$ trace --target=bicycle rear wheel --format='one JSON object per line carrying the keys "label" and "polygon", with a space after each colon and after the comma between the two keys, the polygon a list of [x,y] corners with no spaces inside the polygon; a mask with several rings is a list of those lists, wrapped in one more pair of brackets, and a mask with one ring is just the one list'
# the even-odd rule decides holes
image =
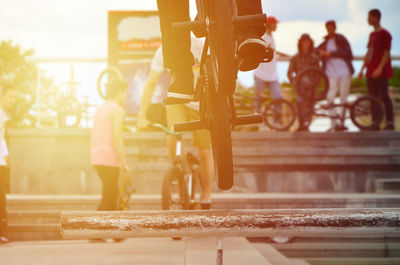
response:
{"label": "bicycle rear wheel", "polygon": [[108,67],[100,73],[100,74],[97,81],[97,89],[98,93],[102,99],[106,100],[106,87],[105,85],[109,82],[114,79],[123,79],[123,77],[119,69],[116,67],[110,66],[112,67]]}
{"label": "bicycle rear wheel", "polygon": [[266,105],[263,114],[263,119],[265,124],[270,128],[277,131],[288,131],[295,121],[296,117],[296,113],[294,105],[288,101],[283,99],[279,99],[273,101]]}
{"label": "bicycle rear wheel", "polygon": [[362,96],[355,101],[352,106],[350,110],[350,117],[353,123],[361,130],[378,130],[383,118],[384,112],[383,108],[380,102],[376,98],[369,96]]}
{"label": "bicycle rear wheel", "polygon": [[313,99],[311,100],[316,101],[325,100],[326,96],[329,89],[329,82],[328,78],[322,69],[314,67],[310,67],[301,72],[296,78],[296,89],[301,98],[308,100]]}
{"label": "bicycle rear wheel", "polygon": [[184,178],[184,173],[182,169],[177,166],[172,166],[165,175],[163,179],[162,186],[162,210],[184,210],[188,209],[188,195],[186,185]]}

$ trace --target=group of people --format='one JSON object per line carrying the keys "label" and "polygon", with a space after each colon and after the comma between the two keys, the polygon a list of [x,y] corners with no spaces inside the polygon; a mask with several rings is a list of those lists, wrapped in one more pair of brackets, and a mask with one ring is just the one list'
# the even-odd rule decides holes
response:
{"label": "group of people", "polygon": [[[199,114],[195,107],[185,104],[193,99],[194,76],[192,70],[193,65],[200,62],[201,54],[201,45],[191,40],[188,32],[172,31],[172,22],[189,20],[189,12],[188,1],[176,0],[158,0],[163,46],[156,52],[151,65],[151,71],[145,87],[137,122],[137,128],[146,128],[150,123],[146,116],[155,88],[162,73],[168,71],[171,75],[171,83],[168,89],[167,104],[167,127],[173,130],[173,123],[198,119]],[[123,103],[125,99],[128,83],[122,80],[112,80],[107,86],[107,101],[96,109],[91,141],[91,161],[102,182],[102,199],[97,210],[117,210],[119,176],[129,176],[130,170],[125,156],[122,135],[124,116]],[[295,84],[295,79],[306,67],[322,67],[329,79],[329,91],[326,99],[331,104],[339,91],[342,104],[347,100],[351,80],[354,70],[352,63],[353,56],[349,42],[343,35],[336,33],[336,24],[333,20],[326,22],[327,35],[322,43],[315,49],[313,39],[307,34],[302,34],[298,42],[298,53],[291,58],[287,75],[291,83]],[[268,87],[273,99],[283,98],[278,76],[276,55],[285,56],[289,55],[277,52],[272,34],[276,30],[278,21],[275,17],[269,16],[265,24],[243,26],[237,31],[238,35],[239,69],[243,71],[254,70],[255,88],[255,110],[261,113],[261,100],[265,87]],[[380,24],[381,14],[378,9],[369,10],[368,23],[375,28],[369,37],[368,50],[358,77],[362,78],[366,68],[368,93],[381,99],[385,106],[387,122],[385,129],[394,129],[392,104],[388,94],[388,79],[392,74],[390,59],[391,35]],[[4,111],[10,110],[15,103],[17,92],[15,88],[3,86],[1,91],[0,110],[0,168],[0,243],[9,242],[6,237],[5,184],[4,170],[8,153],[4,139]],[[201,130],[194,133],[193,144],[199,149],[202,192],[200,203],[201,209],[211,209],[211,194],[214,176],[214,167],[211,146],[210,133],[206,130]],[[261,2],[257,0],[239,0],[238,5],[238,15],[262,14]],[[298,130],[308,130],[309,123],[304,115],[308,101],[296,93],[300,125]],[[168,149],[171,161],[175,160],[175,137],[168,136]],[[270,63],[261,63],[266,48],[273,48],[275,55]],[[332,120],[330,131],[345,129],[343,121],[339,124]]]}
{"label": "group of people", "polygon": [[[309,34],[302,34],[297,44],[298,52],[290,60],[287,76],[291,84],[294,85],[299,124],[298,131],[309,131],[310,121],[309,112],[313,105],[312,99],[301,97],[296,82],[296,78],[303,71],[310,68],[321,68],[329,79],[329,88],[326,98],[329,105],[333,105],[335,97],[339,94],[341,104],[345,104],[350,90],[352,77],[355,71],[352,64],[353,56],[350,44],[345,36],[336,32],[336,21],[328,20],[325,25],[327,32],[323,42],[316,47]],[[380,25],[381,13],[378,9],[371,9],[368,14],[368,23],[375,29],[370,35],[367,47],[368,51],[364,58],[364,63],[357,77],[363,78],[365,69],[367,69],[366,76],[367,80],[368,94],[382,101],[385,109],[386,117],[386,123],[385,130],[394,130],[393,108],[388,89],[388,80],[392,75],[392,69],[390,57],[391,42],[392,38],[389,32]],[[267,86],[273,100],[283,98],[279,82],[275,56],[271,63],[263,63],[254,71],[255,89],[255,100],[254,107],[257,112],[261,112],[261,104],[262,98],[259,93],[263,93]],[[344,107],[339,116],[343,118],[338,121],[335,108],[330,108],[331,126],[328,130],[329,132],[347,130],[344,121]],[[272,32],[276,30],[277,18],[269,17],[267,25],[267,30],[263,38],[275,49]],[[276,51],[276,55],[287,56]],[[379,124],[375,124],[376,129],[379,129]]]}

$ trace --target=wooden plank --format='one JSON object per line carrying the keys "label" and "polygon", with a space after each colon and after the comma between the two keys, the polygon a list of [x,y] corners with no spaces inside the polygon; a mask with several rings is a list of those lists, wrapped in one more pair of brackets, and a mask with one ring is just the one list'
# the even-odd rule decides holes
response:
{"label": "wooden plank", "polygon": [[321,235],[333,232],[355,234],[370,234],[391,235],[400,234],[400,209],[313,209],[291,210],[284,209],[280,210],[221,210],[199,211],[140,211],[106,212],[91,211],[87,212],[62,212],[61,221],[63,236],[72,239],[76,238],[121,237],[185,237],[189,236],[198,237],[211,236],[215,237],[258,236],[271,236],[276,235],[291,236],[308,234]]}

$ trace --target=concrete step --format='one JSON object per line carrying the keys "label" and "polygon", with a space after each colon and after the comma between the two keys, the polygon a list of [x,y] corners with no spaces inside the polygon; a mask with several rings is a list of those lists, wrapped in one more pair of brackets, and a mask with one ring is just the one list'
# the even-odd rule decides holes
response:
{"label": "concrete step", "polygon": [[8,223],[13,225],[32,224],[59,224],[60,222],[60,217],[61,211],[59,210],[13,210],[7,212],[8,216]]}
{"label": "concrete step", "polygon": [[62,239],[60,231],[60,224],[9,224],[8,229],[8,238],[13,241],[27,241],[48,240],[58,240]]}

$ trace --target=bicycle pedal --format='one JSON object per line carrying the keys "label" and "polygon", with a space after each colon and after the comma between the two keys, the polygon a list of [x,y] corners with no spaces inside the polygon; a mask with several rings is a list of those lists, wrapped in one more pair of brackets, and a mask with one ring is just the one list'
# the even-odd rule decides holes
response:
{"label": "bicycle pedal", "polygon": [[262,123],[263,121],[263,116],[260,114],[252,114],[250,115],[245,115],[237,116],[235,120],[233,122],[234,125],[244,125]]}
{"label": "bicycle pedal", "polygon": [[193,131],[196,130],[206,129],[206,126],[199,120],[195,121],[192,121],[180,123],[175,123],[174,126],[174,131],[177,132]]}

